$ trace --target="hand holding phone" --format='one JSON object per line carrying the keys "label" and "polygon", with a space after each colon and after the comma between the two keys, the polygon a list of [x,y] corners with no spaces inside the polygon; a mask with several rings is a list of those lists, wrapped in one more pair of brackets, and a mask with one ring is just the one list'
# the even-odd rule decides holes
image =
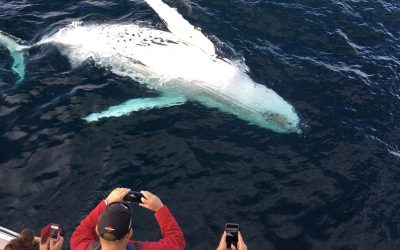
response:
{"label": "hand holding phone", "polygon": [[60,238],[61,230],[61,226],[57,224],[55,224],[51,223],[53,224],[48,224],[48,225],[41,229],[40,244],[45,244],[47,241],[49,237],[56,240],[56,241]]}
{"label": "hand holding phone", "polygon": [[56,224],[50,224],[50,238],[51,238],[57,241],[60,237],[61,231],[61,226]]}
{"label": "hand holding phone", "polygon": [[236,223],[226,223],[225,227],[226,235],[226,244],[227,248],[231,248],[232,243],[237,249],[238,242],[238,239],[239,225]]}
{"label": "hand holding phone", "polygon": [[152,211],[155,212],[162,208],[164,205],[160,199],[160,198],[148,191],[142,191],[143,198],[141,199],[141,203],[139,203],[139,205]]}
{"label": "hand holding phone", "polygon": [[[222,250],[231,249],[233,242],[235,242],[234,237],[232,242],[232,233],[229,233],[229,236],[226,230],[223,232],[220,242],[216,250]],[[227,223],[231,225],[226,225],[225,228],[227,229],[228,227],[228,231],[236,231],[236,227],[238,229],[237,234],[238,238],[236,248],[233,249],[242,250],[247,250],[247,247],[239,230],[239,226],[237,224],[229,223]],[[229,241],[231,244],[228,246],[227,242]],[[233,228],[235,230],[230,230]]]}

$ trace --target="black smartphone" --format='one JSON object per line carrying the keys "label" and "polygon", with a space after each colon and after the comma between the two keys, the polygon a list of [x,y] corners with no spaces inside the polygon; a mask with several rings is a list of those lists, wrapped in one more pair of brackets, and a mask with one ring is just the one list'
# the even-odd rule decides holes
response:
{"label": "black smartphone", "polygon": [[61,231],[61,227],[59,225],[55,224],[51,224],[50,227],[50,234],[49,232],[50,238],[57,240],[59,239]]}
{"label": "black smartphone", "polygon": [[238,239],[239,225],[235,223],[226,223],[225,227],[226,235],[226,240],[227,248],[231,248],[232,243],[236,248],[237,246]]}
{"label": "black smartphone", "polygon": [[143,197],[144,197],[142,193],[138,191],[130,191],[124,198],[123,200],[129,202],[143,203],[141,201],[142,196]]}

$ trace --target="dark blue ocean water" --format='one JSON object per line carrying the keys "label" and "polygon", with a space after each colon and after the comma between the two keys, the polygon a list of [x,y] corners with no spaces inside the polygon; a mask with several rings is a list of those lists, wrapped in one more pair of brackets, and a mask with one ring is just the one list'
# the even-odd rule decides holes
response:
{"label": "dark blue ocean water", "polygon": [[[155,193],[169,206],[185,233],[188,249],[215,249],[226,222],[238,222],[249,249],[400,249],[400,2],[392,0],[331,0],[275,1],[241,0],[220,1],[200,0],[185,1],[165,0],[216,42],[221,41],[218,47],[219,53],[232,59],[244,58],[254,80],[272,89],[293,105],[307,128],[302,134],[280,134],[250,125],[234,117],[194,103],[163,109],[144,111],[123,117],[88,124],[80,118],[132,98],[149,95],[152,91],[129,78],[120,77],[90,62],[73,69],[66,58],[53,46],[41,46],[28,51],[26,80],[15,86],[16,77],[10,70],[12,61],[7,50],[0,46],[0,225],[18,231],[25,227],[33,227],[37,232],[50,221],[60,223],[69,238],[77,223],[112,189],[120,186],[149,190]],[[78,1],[0,0],[0,29],[20,39],[21,43],[32,44],[75,20],[90,23],[124,23],[146,21],[162,29],[166,29],[158,17],[143,1]],[[134,239],[156,240],[161,236],[151,213],[135,206]]]}

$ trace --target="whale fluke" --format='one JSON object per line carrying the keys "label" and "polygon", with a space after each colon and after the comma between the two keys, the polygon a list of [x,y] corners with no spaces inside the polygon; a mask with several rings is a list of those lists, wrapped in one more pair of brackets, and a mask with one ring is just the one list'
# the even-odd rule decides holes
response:
{"label": "whale fluke", "polygon": [[25,75],[25,64],[24,59],[25,49],[30,48],[27,46],[19,45],[11,36],[1,31],[0,32],[0,44],[4,45],[9,51],[11,56],[13,60],[12,70],[18,77],[17,83],[21,82],[24,79]]}

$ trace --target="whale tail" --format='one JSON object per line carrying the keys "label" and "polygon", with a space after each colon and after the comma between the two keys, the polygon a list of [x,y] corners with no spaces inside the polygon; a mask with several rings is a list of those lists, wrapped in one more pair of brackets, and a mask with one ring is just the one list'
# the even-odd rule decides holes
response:
{"label": "whale tail", "polygon": [[26,49],[30,47],[24,46],[17,43],[16,39],[9,35],[1,31],[0,32],[0,45],[2,45],[6,47],[10,53],[10,54],[13,59],[12,71],[16,74],[18,78],[17,83],[21,82],[24,79],[25,75],[25,61],[24,63],[25,57],[24,59]]}

